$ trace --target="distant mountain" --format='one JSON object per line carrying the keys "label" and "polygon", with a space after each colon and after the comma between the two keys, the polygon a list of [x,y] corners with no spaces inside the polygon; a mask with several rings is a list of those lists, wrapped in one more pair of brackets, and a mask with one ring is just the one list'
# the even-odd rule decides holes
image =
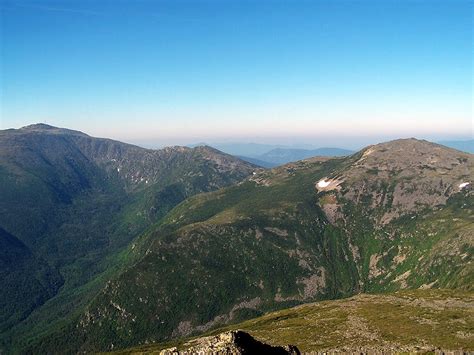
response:
{"label": "distant mountain", "polygon": [[275,148],[284,147],[283,145],[260,144],[256,143],[201,143],[189,146],[191,147],[202,146],[208,145],[213,147],[228,154],[231,154],[236,156],[240,156],[255,157],[265,153]]}
{"label": "distant mountain", "polygon": [[[249,143],[236,143],[232,144],[221,144],[211,145],[214,147],[229,154],[235,155],[241,159],[266,168],[270,168],[292,162],[317,156],[336,157],[349,155],[354,153],[354,151],[338,148],[327,148],[307,149],[297,148],[281,145],[272,145]],[[195,144],[194,146],[205,146],[205,143]]]}
{"label": "distant mountain", "polygon": [[287,163],[305,159],[318,156],[330,157],[334,157],[347,156],[355,152],[349,150],[337,148],[320,148],[311,150],[301,149],[277,148],[258,156],[254,158],[274,166],[282,165]]}
{"label": "distant mountain", "polygon": [[251,158],[257,158],[262,155],[272,150],[280,148],[283,149],[292,149],[313,150],[317,148],[312,145],[306,144],[291,145],[277,144],[244,143],[237,143],[201,143],[190,145],[190,147],[203,146],[207,145],[214,147],[219,150],[224,152],[230,154],[237,156],[243,156]]}
{"label": "distant mountain", "polygon": [[267,168],[272,168],[277,166],[278,164],[273,163],[266,161],[261,160],[254,158],[243,156],[236,156],[240,159],[248,162],[260,167]]}
{"label": "distant mountain", "polygon": [[439,144],[456,149],[462,151],[470,153],[474,153],[474,141],[472,138],[471,140],[455,141],[443,141],[439,142]]}
{"label": "distant mountain", "polygon": [[474,244],[472,239],[474,222],[474,156],[425,141],[406,139],[370,146],[348,157],[308,159],[269,170],[257,171],[242,182],[226,188],[187,198],[128,247],[127,258],[134,261],[114,275],[74,321],[28,346],[46,353],[56,348],[89,352],[156,342],[197,334],[219,326],[258,316],[262,313],[312,301],[345,297],[364,292],[372,293],[421,288],[447,288],[472,290]]}
{"label": "distant mountain", "polygon": [[[0,267],[0,281],[2,285],[0,307],[0,350],[13,340],[18,340],[17,332],[43,332],[62,320],[66,314],[74,314],[75,308],[86,303],[102,283],[105,274],[113,272],[114,268],[125,266],[122,251],[137,237],[179,203],[189,197],[199,193],[212,191],[238,182],[259,169],[255,166],[210,147],[170,147],[158,150],[151,150],[111,140],[91,137],[80,132],[38,124],[21,128],[0,131]],[[34,312],[35,321],[28,318]]]}

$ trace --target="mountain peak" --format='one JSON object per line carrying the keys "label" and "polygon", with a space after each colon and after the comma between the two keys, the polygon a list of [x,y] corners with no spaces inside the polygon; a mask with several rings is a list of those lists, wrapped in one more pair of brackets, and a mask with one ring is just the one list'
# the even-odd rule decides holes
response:
{"label": "mountain peak", "polygon": [[25,130],[47,130],[58,129],[58,127],[53,126],[43,123],[38,123],[34,124],[31,124],[20,128],[20,129]]}
{"label": "mountain peak", "polygon": [[429,164],[437,162],[446,163],[447,160],[456,160],[460,155],[465,156],[470,155],[429,141],[412,138],[394,140],[369,146],[361,151],[362,155],[359,161],[366,160],[372,160],[378,164],[387,159],[395,161],[400,165],[425,164]]}
{"label": "mountain peak", "polygon": [[84,133],[79,131],[62,128],[57,127],[53,126],[43,123],[35,123],[37,124],[33,124],[22,127],[18,130],[30,132],[36,132],[52,134],[62,134],[75,135],[88,136],[88,135]]}
{"label": "mountain peak", "polygon": [[419,147],[427,146],[432,147],[437,144],[422,139],[418,139],[413,137],[411,138],[402,138],[384,142],[368,146],[367,149],[374,148],[383,150],[388,148],[393,149],[409,149]]}

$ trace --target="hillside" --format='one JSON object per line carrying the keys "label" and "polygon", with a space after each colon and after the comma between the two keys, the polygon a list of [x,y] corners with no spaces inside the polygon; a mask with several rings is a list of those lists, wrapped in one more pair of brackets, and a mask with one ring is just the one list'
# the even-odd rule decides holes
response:
{"label": "hillside", "polygon": [[215,327],[260,315],[266,312],[312,301],[345,297],[362,292],[383,292],[409,288],[453,288],[473,290],[473,195],[471,185],[474,175],[474,156],[427,142],[411,139],[394,141],[369,147],[350,157],[334,159],[315,158],[256,173],[237,185],[189,198],[175,208],[159,223],[132,244],[127,252],[135,262],[117,276],[111,279],[74,323],[35,345],[47,350],[65,346],[86,351],[120,348],[136,344],[162,341],[204,332]]}
{"label": "hillside", "polygon": [[[128,263],[121,252],[129,243],[184,199],[199,193],[211,191],[236,183],[255,171],[255,166],[209,147],[188,148],[182,147],[171,147],[159,150],[150,150],[107,139],[94,138],[80,132],[39,124],[15,130],[0,131],[0,217],[1,243],[6,245],[0,256],[7,269],[2,268],[2,296],[0,327],[0,341],[7,344],[13,339],[18,339],[20,332],[43,331],[66,315],[71,314],[88,302],[103,280],[95,278],[102,273],[110,274]],[[47,300],[48,307],[41,307]]]}
{"label": "hillside", "polygon": [[[275,346],[293,343],[302,353],[315,352],[348,352],[352,353],[369,352],[428,352],[451,351],[470,352],[474,351],[472,330],[474,326],[474,298],[472,293],[447,290],[417,290],[415,291],[403,291],[391,294],[377,295],[363,294],[340,300],[311,303],[267,314],[261,317],[216,330],[206,335],[211,335],[238,329],[248,332],[259,341]],[[114,354],[158,354],[161,350],[176,346],[178,351],[186,350],[201,343],[203,338],[193,338],[165,344],[159,344],[129,349]]]}
{"label": "hillside", "polygon": [[35,256],[23,243],[13,236],[0,228],[0,279],[2,283],[0,290],[0,308],[2,311],[0,316],[1,332],[5,331],[19,320],[26,318],[30,312],[55,294],[63,283],[63,279],[59,273],[48,265],[45,261]]}

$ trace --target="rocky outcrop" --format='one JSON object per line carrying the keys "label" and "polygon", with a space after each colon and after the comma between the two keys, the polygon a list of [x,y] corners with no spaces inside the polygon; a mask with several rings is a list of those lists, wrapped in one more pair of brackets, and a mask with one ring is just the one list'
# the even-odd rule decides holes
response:
{"label": "rocky outcrop", "polygon": [[175,347],[162,350],[159,355],[177,355],[200,354],[224,354],[228,355],[249,354],[270,354],[279,355],[290,354],[295,355],[301,353],[295,345],[279,346],[272,346],[261,342],[255,339],[249,334],[240,330],[221,333],[215,336],[205,337],[196,339],[189,342],[185,343],[181,349]]}

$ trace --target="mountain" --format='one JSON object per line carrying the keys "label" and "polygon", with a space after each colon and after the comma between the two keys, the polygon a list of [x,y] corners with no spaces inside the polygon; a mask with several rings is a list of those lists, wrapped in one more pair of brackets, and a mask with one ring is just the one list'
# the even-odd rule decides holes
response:
{"label": "mountain", "polygon": [[[346,149],[336,148],[327,148],[307,149],[292,147],[281,145],[273,145],[250,143],[230,143],[228,144],[213,144],[212,146],[220,150],[238,157],[243,160],[264,168],[271,168],[288,163],[313,157],[318,156],[332,157],[347,156],[352,154],[355,152]],[[196,146],[202,146],[206,144],[204,143],[193,145]]]}
{"label": "mountain", "polygon": [[[318,156],[329,157],[334,157],[347,156],[353,154],[354,152],[349,150],[337,148],[321,148],[309,150],[304,149],[276,148],[265,153],[254,157],[258,161],[262,161],[270,165],[276,166],[285,164],[287,163],[305,159]],[[246,160],[245,158],[242,159]]]}
{"label": "mountain", "polygon": [[261,160],[254,158],[242,156],[236,156],[240,159],[248,162],[260,167],[265,168],[272,168],[277,166],[279,164],[276,164],[269,162]]}
{"label": "mountain", "polygon": [[20,128],[0,131],[0,241],[2,248],[0,253],[2,292],[0,327],[0,341],[7,344],[22,332],[35,334],[35,329],[41,332],[87,303],[114,269],[124,267],[127,261],[123,251],[131,241],[160,219],[175,206],[190,196],[234,184],[256,171],[255,166],[209,147],[170,147],[158,150],[150,150],[107,139],[94,138],[80,132],[39,124]]}
{"label": "mountain", "polygon": [[470,139],[472,140],[452,141],[443,141],[439,142],[439,144],[465,152],[473,154],[474,152],[474,139]]}
{"label": "mountain", "polygon": [[281,346],[287,343],[293,344],[303,353],[468,353],[474,350],[471,334],[474,321],[473,297],[472,293],[455,290],[405,290],[400,292],[378,295],[362,294],[345,299],[312,303],[270,313],[260,317],[210,332],[206,337],[200,338],[183,339],[165,344],[147,345],[125,350],[125,354],[147,354],[158,353],[164,348],[164,354],[173,349],[173,354],[183,354],[195,348],[208,350],[210,345],[222,347],[229,344],[232,333],[248,333],[259,341],[274,346]]}
{"label": "mountain", "polygon": [[273,149],[280,148],[288,148],[287,146],[281,145],[268,144],[250,143],[240,143],[237,142],[233,143],[209,143],[211,144],[204,143],[200,143],[190,146],[193,147],[207,145],[214,147],[219,150],[233,155],[238,156],[256,157],[265,153]]}
{"label": "mountain", "polygon": [[425,141],[406,139],[370,146],[351,156],[339,158],[312,158],[269,170],[256,171],[246,179],[229,187],[187,198],[132,243],[127,250],[127,258],[133,261],[112,276],[83,311],[72,322],[28,345],[44,352],[65,349],[88,352],[113,349],[168,340],[201,333],[219,326],[258,316],[264,313],[308,302],[345,297],[360,293],[392,292],[402,289],[447,288],[473,291],[474,281],[473,258],[474,194],[472,188],[474,177],[474,156]]}

